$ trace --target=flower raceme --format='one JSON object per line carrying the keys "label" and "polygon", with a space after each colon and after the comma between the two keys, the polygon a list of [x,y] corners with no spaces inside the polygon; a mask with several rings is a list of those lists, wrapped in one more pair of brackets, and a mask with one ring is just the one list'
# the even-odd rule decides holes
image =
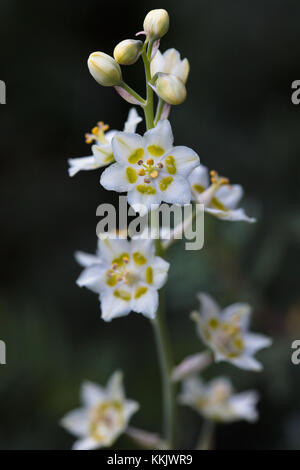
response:
{"label": "flower raceme", "polygon": [[213,421],[224,422],[233,422],[239,420],[245,420],[251,422],[257,421],[258,413],[256,409],[256,405],[258,400],[258,394],[254,391],[247,391],[239,394],[235,394],[230,381],[226,378],[221,377],[217,378],[206,384],[196,377],[193,377],[183,382],[182,392],[179,398],[181,404],[190,406],[206,418]]}
{"label": "flower raceme", "polygon": [[171,126],[168,120],[161,120],[156,127],[146,132],[143,137],[137,134],[122,132],[116,134],[112,143],[113,152],[116,162],[104,171],[101,177],[100,182],[105,189],[121,192],[127,192],[128,201],[135,211],[144,215],[154,205],[159,204],[163,201],[176,204],[185,204],[190,202],[191,196],[190,187],[187,178],[193,169],[199,165],[199,157],[193,150],[184,146],[173,147],[173,136]]}
{"label": "flower raceme", "polygon": [[262,370],[262,365],[253,357],[256,352],[271,345],[271,339],[263,335],[248,332],[251,309],[248,304],[236,303],[229,306],[222,310],[210,296],[201,292],[198,296],[201,305],[200,312],[192,312],[191,317],[196,323],[198,332],[201,338],[204,342],[213,352],[216,361],[227,361],[240,368],[257,371]]}
{"label": "flower raceme", "polygon": [[[93,143],[92,148],[93,155],[85,157],[68,159],[69,166],[69,176],[73,176],[82,170],[94,170],[108,165],[114,161],[114,158],[112,148],[112,140],[118,131],[116,130],[111,130],[107,132],[109,126],[100,121],[92,130],[92,132],[85,135],[86,143],[91,144]],[[125,132],[135,132],[138,123],[142,121],[142,119],[138,114],[135,108],[131,108],[128,115],[127,121],[125,122],[124,129]]]}
{"label": "flower raceme", "polygon": [[76,253],[76,260],[85,268],[77,280],[77,285],[86,287],[99,295],[103,320],[110,321],[114,318],[127,315],[132,311],[142,314],[149,318],[154,319],[158,305],[158,290],[166,283],[169,263],[155,255],[155,248],[153,240],[142,240],[136,239],[129,241],[122,239],[104,239],[98,241],[98,247],[96,255],[90,255],[80,252]]}
{"label": "flower raceme", "polygon": [[245,221],[251,223],[255,222],[256,218],[251,218],[246,215],[244,209],[236,207],[243,195],[243,188],[239,185],[230,185],[228,179],[221,177],[214,171],[210,172],[211,178],[211,182],[210,184],[208,170],[204,165],[200,165],[188,176],[192,194],[192,199],[200,203],[204,204],[206,212],[220,219],[230,221]]}
{"label": "flower raceme", "polygon": [[66,414],[61,421],[61,425],[67,430],[78,438],[73,445],[73,450],[90,450],[102,447],[110,447],[115,441],[126,429],[131,416],[139,409],[138,403],[132,400],[126,399],[122,382],[122,374],[119,372],[115,372],[110,379],[106,387],[102,387],[92,382],[83,382],[81,389],[81,396],[83,407],[72,411]]}

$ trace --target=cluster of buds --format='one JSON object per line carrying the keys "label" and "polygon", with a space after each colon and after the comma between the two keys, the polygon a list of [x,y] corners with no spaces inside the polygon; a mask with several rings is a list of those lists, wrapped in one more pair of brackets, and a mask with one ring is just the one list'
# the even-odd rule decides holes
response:
{"label": "cluster of buds", "polygon": [[[124,83],[120,66],[135,64],[143,53],[150,62],[151,72],[151,80],[148,80],[148,85],[152,87],[160,99],[164,102],[170,105],[177,105],[182,103],[186,97],[186,91],[185,84],[189,71],[189,65],[187,59],[181,61],[179,53],[174,49],[170,49],[162,55],[158,49],[160,40],[167,32],[169,28],[169,16],[167,11],[163,9],[156,9],[149,12],[144,19],[143,27],[143,31],[136,34],[145,34],[146,38],[144,44],[142,41],[134,39],[126,39],[122,41],[114,47],[113,57],[103,52],[94,52],[89,56],[88,63],[89,70],[94,79],[102,86],[114,86],[122,97],[128,101],[133,103],[128,86]],[[150,43],[152,54],[147,58],[146,47]],[[133,104],[145,105],[148,102],[142,98]]]}

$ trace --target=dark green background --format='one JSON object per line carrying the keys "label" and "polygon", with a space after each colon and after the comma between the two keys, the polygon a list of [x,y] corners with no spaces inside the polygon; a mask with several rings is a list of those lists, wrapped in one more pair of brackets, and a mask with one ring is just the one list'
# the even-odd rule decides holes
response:
{"label": "dark green background", "polygon": [[[129,108],[112,89],[102,88],[89,76],[86,61],[90,51],[101,50],[111,54],[115,45],[141,29],[144,16],[151,8],[166,7],[171,15],[171,30],[162,42],[162,48],[175,47],[191,61],[187,103],[172,111],[171,117],[176,143],[194,147],[204,164],[244,186],[246,194],[244,204],[249,214],[258,218],[257,225],[225,223],[206,217],[205,248],[199,252],[186,252],[181,243],[169,252],[171,266],[167,294],[168,317],[176,364],[185,356],[201,349],[188,313],[196,306],[195,295],[198,290],[210,292],[224,306],[233,301],[246,301],[254,305],[253,328],[275,338],[273,347],[259,355],[266,367],[262,374],[244,372],[225,364],[208,370],[207,377],[219,373],[231,375],[237,391],[255,387],[260,391],[260,421],[254,425],[243,423],[218,427],[216,439],[216,448],[300,448],[300,368],[291,364],[291,341],[300,337],[299,250],[300,221],[299,200],[300,108],[291,104],[291,82],[300,78],[300,3],[296,0],[161,1],[158,5],[148,1],[106,2],[87,0],[79,2],[66,1],[2,0],[0,20],[0,78],[7,83],[7,105],[0,108],[1,202],[1,223],[0,338],[7,342],[7,366],[0,366],[0,449],[68,449],[74,439],[58,426],[58,421],[66,412],[79,404],[79,385],[84,378],[104,383],[113,370],[124,369],[128,396],[141,402],[141,411],[134,417],[133,424],[149,430],[157,431],[160,420],[160,382],[151,328],[147,320],[137,314],[105,324],[101,319],[97,296],[74,285],[80,270],[72,257],[76,248],[92,252],[95,247],[96,207],[103,201],[116,201],[116,194],[105,192],[99,185],[99,171],[81,173],[71,180],[67,173],[67,157],[90,154],[82,136],[100,119],[120,130]],[[193,447],[202,421],[188,408],[180,408],[178,437],[181,449]],[[143,70],[140,64],[124,70],[125,79],[143,93]],[[132,448],[132,443],[123,437],[115,445]]]}

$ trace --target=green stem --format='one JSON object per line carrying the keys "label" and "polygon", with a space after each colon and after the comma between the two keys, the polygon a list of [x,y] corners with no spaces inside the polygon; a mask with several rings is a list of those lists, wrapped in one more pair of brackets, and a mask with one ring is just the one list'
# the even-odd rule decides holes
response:
{"label": "green stem", "polygon": [[122,82],[119,86],[125,90],[134,98],[142,105],[140,106],[145,106],[146,104],[146,102],[139,94],[123,81]]}
{"label": "green stem", "polygon": [[[169,339],[168,339],[165,314],[165,302],[163,289],[161,289],[159,295],[159,307],[157,311],[156,316],[152,323],[154,330],[157,346],[162,382],[163,404],[163,436],[167,443],[169,449],[174,449],[175,414],[175,396],[174,383],[172,382],[171,375],[173,367],[170,350]],[[162,256],[163,253],[160,240],[157,240],[157,245],[156,254]]]}
{"label": "green stem", "polygon": [[215,427],[215,423],[214,422],[209,420],[205,420],[203,424],[203,426],[198,442],[196,449],[197,450],[212,450],[213,446],[213,440]]}
{"label": "green stem", "polygon": [[160,97],[159,100],[157,108],[154,122],[154,126],[156,126],[161,117],[162,112],[163,108],[165,102]]}
{"label": "green stem", "polygon": [[145,73],[146,79],[146,92],[147,94],[146,103],[143,107],[145,116],[147,130],[148,130],[154,127],[154,122],[153,99],[153,90],[149,84],[151,78],[150,65],[151,55],[153,44],[150,40],[148,47],[148,52],[145,45],[142,53],[142,57],[144,64]]}

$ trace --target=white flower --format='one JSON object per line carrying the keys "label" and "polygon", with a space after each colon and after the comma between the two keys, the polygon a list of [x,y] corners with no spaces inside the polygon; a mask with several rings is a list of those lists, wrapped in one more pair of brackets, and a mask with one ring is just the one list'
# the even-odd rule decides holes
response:
{"label": "white flower", "polygon": [[126,429],[131,416],[139,409],[138,403],[134,401],[126,399],[122,382],[122,374],[116,371],[109,380],[105,388],[91,382],[83,382],[81,389],[81,398],[83,407],[74,410],[66,414],[61,421],[61,425],[68,431],[78,438],[73,445],[73,450],[89,450],[98,448],[111,446],[115,441]]}
{"label": "white flower", "polygon": [[190,68],[188,60],[186,58],[181,61],[180,53],[176,49],[173,48],[166,50],[163,54],[158,50],[155,55],[150,64],[151,74],[152,78],[157,72],[166,73],[174,75],[178,78],[185,84],[187,80]]}
{"label": "white flower", "polygon": [[186,405],[190,406],[201,414],[207,419],[214,421],[225,422],[233,422],[239,420],[246,420],[250,422],[256,421],[258,417],[258,413],[256,409],[256,405],[258,400],[258,395],[255,391],[251,391],[235,394],[231,382],[226,378],[221,377],[213,380],[205,385],[200,379],[193,377],[183,382],[183,386],[181,394],[179,398],[180,403]]}
{"label": "white flower", "polygon": [[156,127],[146,132],[143,137],[137,134],[124,132],[117,133],[112,141],[113,152],[116,162],[103,172],[100,181],[104,188],[121,192],[128,192],[128,202],[135,210],[143,215],[150,209],[152,204],[158,204],[162,201],[169,203],[185,204],[190,202],[191,194],[187,178],[190,173],[199,163],[199,157],[194,151],[184,146],[173,147],[173,136],[171,126],[168,120],[163,120],[158,123]]}
{"label": "white flower", "polygon": [[80,252],[76,254],[77,261],[85,268],[77,280],[77,285],[86,287],[99,295],[101,303],[102,318],[106,321],[110,321],[114,318],[127,315],[132,311],[143,314],[147,317],[153,319],[158,307],[158,291],[166,282],[169,263],[159,257],[155,256],[154,240],[146,240],[136,239],[129,241],[122,239],[108,239],[98,240],[98,248],[96,256],[89,255]]}
{"label": "white flower", "polygon": [[252,333],[248,332],[251,309],[248,304],[238,303],[233,304],[222,310],[210,296],[201,292],[198,296],[201,305],[200,312],[193,312],[191,316],[196,323],[198,333],[205,343],[213,351],[216,361],[227,361],[240,368],[257,371],[262,370],[262,365],[253,357],[256,352],[261,349],[270,346],[272,342],[270,338],[260,334]]}
{"label": "white flower", "polygon": [[[118,131],[117,130],[113,130],[106,132],[110,126],[104,124],[103,122],[99,122],[98,125],[93,128],[91,133],[85,134],[87,144],[95,143],[92,147],[93,156],[69,159],[68,162],[70,166],[68,171],[70,176],[73,176],[82,170],[94,170],[112,163],[114,160],[112,149],[112,140]],[[127,121],[125,122],[124,129],[125,132],[135,132],[137,125],[142,119],[138,114],[135,108],[131,108],[128,115]]]}
{"label": "white flower", "polygon": [[205,211],[221,219],[229,221],[244,221],[252,223],[257,220],[254,218],[250,218],[245,214],[244,209],[236,207],[243,195],[243,188],[239,185],[230,185],[227,178],[219,177],[217,173],[213,171],[211,173],[211,184],[210,184],[208,171],[206,167],[201,164],[199,167],[195,168],[188,178],[191,186],[192,196],[193,200],[194,200],[205,205]]}

